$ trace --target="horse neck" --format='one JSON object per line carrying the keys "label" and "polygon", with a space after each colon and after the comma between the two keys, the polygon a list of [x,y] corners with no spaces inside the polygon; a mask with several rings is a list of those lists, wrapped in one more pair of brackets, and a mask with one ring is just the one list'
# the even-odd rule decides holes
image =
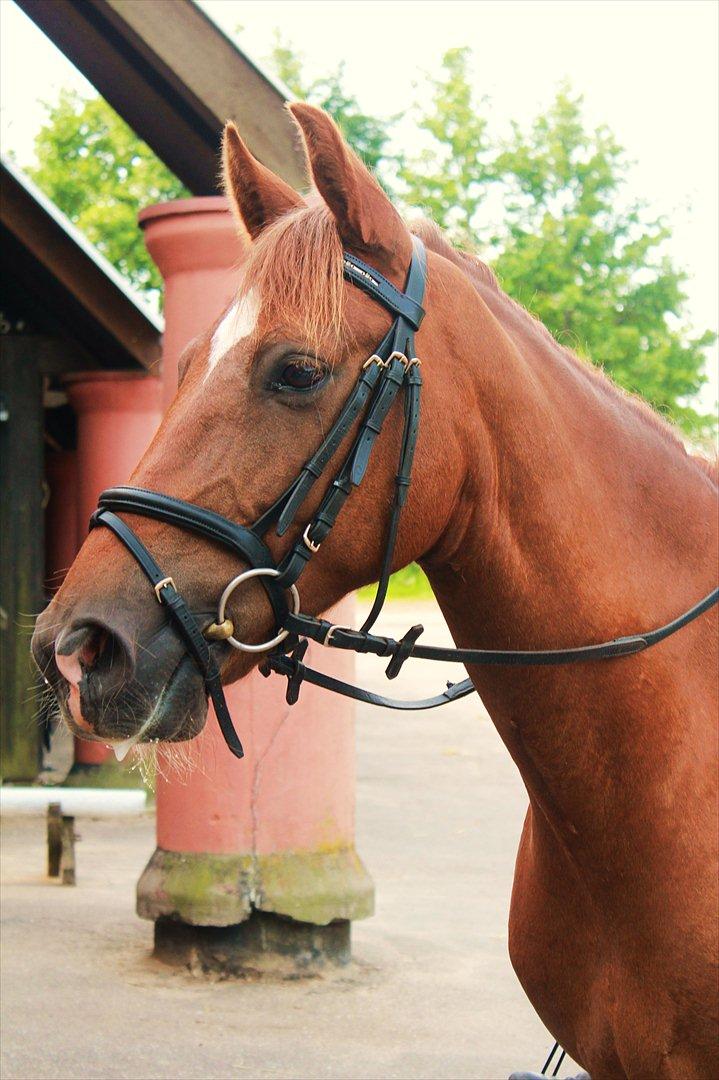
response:
{"label": "horse neck", "polygon": [[[423,563],[457,644],[467,647],[547,649],[587,644],[664,624],[712,588],[716,490],[708,477],[656,419],[561,349],[538,324],[500,293],[479,298],[468,322],[477,332],[452,362],[462,365],[473,382],[477,411],[458,422],[464,424],[461,493],[442,541]],[[677,733],[675,725],[691,724],[673,705],[666,674],[667,657],[679,658],[696,631],[689,628],[652,652],[622,660],[557,668],[474,668],[470,675],[522,774],[532,800],[565,838],[594,833],[601,844],[609,792],[618,813],[627,797],[637,797],[626,780],[633,759],[649,786]]]}

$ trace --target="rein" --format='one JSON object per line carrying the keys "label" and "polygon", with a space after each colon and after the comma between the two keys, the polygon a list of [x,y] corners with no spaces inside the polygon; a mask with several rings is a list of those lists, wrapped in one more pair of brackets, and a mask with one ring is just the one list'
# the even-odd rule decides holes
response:
{"label": "rein", "polygon": [[[310,639],[325,646],[388,657],[387,679],[395,678],[409,657],[469,665],[542,666],[611,659],[641,652],[681,629],[718,602],[719,587],[678,617],[660,628],[600,643],[559,650],[500,650],[448,648],[416,644],[424,628],[416,624],[399,640],[370,633],[386,600],[401,512],[407,496],[419,426],[421,381],[420,362],[415,354],[414,339],[424,316],[422,305],[426,279],[426,252],[420,239],[413,237],[413,252],[403,292],[378,272],[350,253],[343,254],[343,276],[394,315],[392,326],[371,357],[365,362],[359,378],[326,437],[292,483],[252,526],[240,525],[204,508],[152,491],[124,486],[103,491],[89,527],[109,527],[139,564],[202,675],[228,747],[239,758],[244,753],[229,712],[211,642],[224,640],[239,650],[255,653],[268,652],[259,669],[265,675],[277,672],[287,677],[287,703],[295,704],[303,681],[363,702],[401,710],[428,710],[466,696],[475,690],[471,679],[452,684],[435,697],[413,701],[389,699],[307,667],[303,661]],[[359,630],[333,624],[323,619],[302,614],[296,582],[335,524],[344,503],[364,477],[373,447],[394,401],[404,390],[404,428],[379,582],[371,610]],[[225,546],[251,567],[230,580],[220,597],[216,621],[203,626],[131,528],[117,515],[122,512],[149,517],[187,530]],[[268,641],[254,646],[235,639],[233,622],[226,616],[226,605],[235,588],[254,577],[264,586],[275,618],[276,634]],[[305,500],[359,417],[363,417],[346,457],[303,533],[277,565],[263,538],[272,528],[279,537],[288,530]]]}

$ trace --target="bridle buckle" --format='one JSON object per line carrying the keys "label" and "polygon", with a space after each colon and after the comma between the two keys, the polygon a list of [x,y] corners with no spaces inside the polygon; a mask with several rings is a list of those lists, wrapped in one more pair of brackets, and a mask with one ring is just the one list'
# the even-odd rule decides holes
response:
{"label": "bridle buckle", "polygon": [[332,624],[325,635],[322,642],[323,646],[329,646],[334,633],[338,630],[343,630],[350,631],[354,628],[350,626],[339,624]]}
{"label": "bridle buckle", "polygon": [[302,540],[311,553],[314,554],[320,549],[321,541],[317,542],[313,541],[309,536],[309,532],[313,524],[311,521],[305,529],[302,536]]}
{"label": "bridle buckle", "polygon": [[162,604],[163,600],[161,594],[162,589],[168,586],[172,587],[177,592],[176,586],[172,577],[168,576],[159,581],[154,587],[154,590],[158,603]]}
{"label": "bridle buckle", "polygon": [[392,353],[387,362],[388,366],[393,360],[399,360],[405,369],[405,371],[409,371],[412,367],[421,365],[421,361],[418,357],[408,358],[407,355],[399,351],[396,351]]}

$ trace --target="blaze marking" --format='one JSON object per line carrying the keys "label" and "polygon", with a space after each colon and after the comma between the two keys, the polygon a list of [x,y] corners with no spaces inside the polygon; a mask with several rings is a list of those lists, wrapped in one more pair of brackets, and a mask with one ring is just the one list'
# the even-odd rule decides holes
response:
{"label": "blaze marking", "polygon": [[208,359],[208,366],[205,376],[205,382],[222,357],[232,348],[254,331],[259,314],[260,305],[255,289],[252,289],[231,305],[214,332]]}

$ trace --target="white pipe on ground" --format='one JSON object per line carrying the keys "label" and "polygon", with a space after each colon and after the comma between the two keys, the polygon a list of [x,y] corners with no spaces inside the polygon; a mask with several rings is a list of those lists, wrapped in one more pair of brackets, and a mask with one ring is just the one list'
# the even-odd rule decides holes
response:
{"label": "white pipe on ground", "polygon": [[63,815],[96,817],[142,813],[146,807],[146,791],[139,789],[66,788],[59,785],[38,787],[3,785],[0,789],[0,815],[46,814],[48,803],[60,802]]}

